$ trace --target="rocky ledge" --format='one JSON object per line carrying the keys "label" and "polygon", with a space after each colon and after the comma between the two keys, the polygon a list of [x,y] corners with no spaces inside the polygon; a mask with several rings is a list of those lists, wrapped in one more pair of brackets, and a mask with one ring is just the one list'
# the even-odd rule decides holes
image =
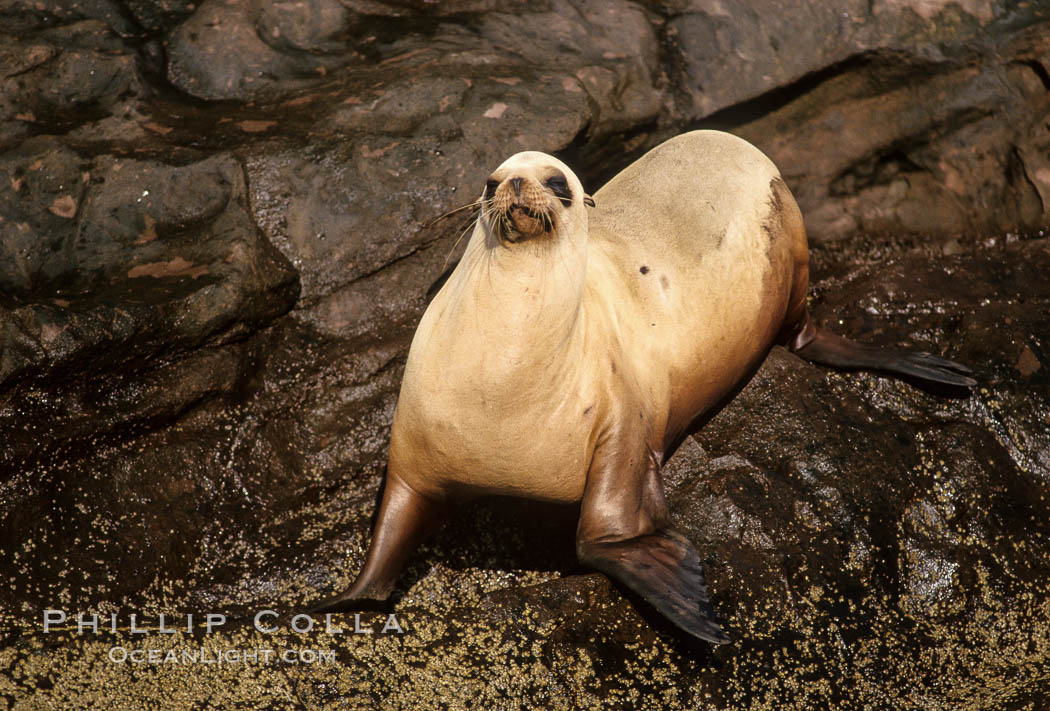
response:
{"label": "rocky ledge", "polygon": [[[306,0],[298,2],[12,1],[0,8],[0,555],[1,704],[11,709],[62,706],[325,708],[476,707],[1027,709],[1048,701],[1050,518],[1050,281],[1050,11],[1037,2],[879,0],[860,2],[587,2]],[[509,154],[529,147],[563,156],[591,190],[664,137],[699,126],[733,130],[772,155],[803,208],[814,252],[813,312],[851,338],[936,352],[974,367],[980,384],[970,397],[947,397],[867,374],[826,372],[776,348],[749,386],[677,452],[665,472],[675,521],[702,553],[714,598],[734,643],[715,649],[690,645],[604,577],[578,567],[573,555],[574,510],[489,500],[466,508],[412,560],[394,609],[404,633],[381,633],[384,616],[364,616],[374,635],[260,632],[239,618],[261,609],[293,609],[347,583],[363,559],[404,355],[428,287],[455,253],[468,218],[432,219],[473,199],[489,171]],[[315,663],[143,664],[113,661],[113,648],[300,649],[333,655]],[[231,620],[212,635],[129,632],[128,614],[149,618],[223,611]],[[118,631],[94,635],[41,629],[44,609],[120,616]]]}

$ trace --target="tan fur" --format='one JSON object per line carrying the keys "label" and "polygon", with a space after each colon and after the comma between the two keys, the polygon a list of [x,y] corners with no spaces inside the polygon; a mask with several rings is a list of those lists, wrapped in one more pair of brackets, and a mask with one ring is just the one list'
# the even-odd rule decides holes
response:
{"label": "tan fur", "polygon": [[703,131],[682,135],[659,146],[617,176],[597,194],[593,212],[576,176],[555,158],[534,152],[515,155],[492,175],[483,195],[481,218],[460,264],[428,308],[412,342],[392,430],[387,479],[365,565],[351,587],[314,608],[315,613],[349,611],[361,599],[386,600],[412,550],[447,512],[446,500],[485,493],[581,503],[575,548],[579,562],[611,576],[643,598],[682,632],[718,645],[729,641],[710,602],[699,552],[673,525],[664,494],[660,465],[687,430],[713,412],[747,381],[775,342],[785,343],[803,358],[836,366],[881,369],[946,385],[973,387],[967,368],[929,354],[904,353],[855,343],[818,327],[805,312],[809,256],[800,212],[774,165],[754,147],[725,133]]}
{"label": "tan fur", "polygon": [[507,160],[492,176],[502,181],[515,174],[538,186],[554,166],[567,177],[575,199],[567,208],[551,197],[554,232],[510,244],[494,239],[489,218],[482,216],[459,266],[428,308],[412,343],[393,426],[388,475],[428,497],[496,493],[559,501],[581,500],[596,450],[627,431],[640,430],[651,451],[661,455],[694,419],[719,402],[749,376],[803,302],[806,288],[806,242],[798,209],[771,162],[749,143],[724,133],[700,131],[673,138],[632,164],[595,195],[596,209],[584,208],[582,185],[565,165],[544,153],[521,153]]}

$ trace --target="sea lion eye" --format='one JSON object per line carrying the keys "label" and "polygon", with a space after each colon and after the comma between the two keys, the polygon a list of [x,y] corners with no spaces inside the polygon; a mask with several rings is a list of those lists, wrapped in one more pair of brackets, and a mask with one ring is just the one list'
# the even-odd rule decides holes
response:
{"label": "sea lion eye", "polygon": [[487,200],[492,198],[494,194],[500,183],[498,180],[494,180],[487,181],[483,197],[483,199]]}
{"label": "sea lion eye", "polygon": [[564,176],[560,174],[556,174],[545,181],[546,185],[561,202],[567,207],[571,204],[573,196],[571,191]]}

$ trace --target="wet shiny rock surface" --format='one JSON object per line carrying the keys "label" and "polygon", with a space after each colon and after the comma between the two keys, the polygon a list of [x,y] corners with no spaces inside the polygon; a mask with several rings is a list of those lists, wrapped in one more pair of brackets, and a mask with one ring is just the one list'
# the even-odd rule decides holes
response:
{"label": "wet shiny rock surface", "polygon": [[[1050,238],[1050,12],[1039,2],[810,2],[517,2],[513,0],[230,2],[11,1],[0,8],[0,572],[0,708],[294,708],[1043,709],[1050,701]],[[428,288],[461,247],[469,216],[432,219],[475,198],[492,168],[520,149],[554,152],[575,167],[589,192],[661,139],[698,126],[734,130],[771,155],[800,202],[813,248],[812,312],[841,334],[868,342],[926,350],[972,366],[979,383],[972,394],[935,393],[869,373],[832,373],[776,348],[741,394],[682,446],[664,470],[674,522],[699,548],[714,601],[733,643],[716,648],[687,643],[641,603],[574,560],[575,509],[499,499],[467,505],[409,561],[393,609],[404,632],[381,633],[385,614],[362,613],[366,634],[339,633],[254,630],[257,610],[296,611],[351,581],[367,545],[404,358]],[[112,649],[313,650],[330,661],[202,664],[113,662]],[[44,609],[119,617],[118,631],[42,630]],[[228,614],[214,634],[157,631],[157,616]],[[151,631],[130,631],[132,613]]]}

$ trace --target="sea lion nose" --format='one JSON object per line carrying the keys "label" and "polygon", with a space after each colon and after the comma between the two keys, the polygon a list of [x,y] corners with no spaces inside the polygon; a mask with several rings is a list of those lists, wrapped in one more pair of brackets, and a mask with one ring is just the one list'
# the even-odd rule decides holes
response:
{"label": "sea lion nose", "polygon": [[515,191],[515,195],[520,198],[521,192],[521,187],[523,182],[523,178],[518,177],[510,179],[510,181]]}

